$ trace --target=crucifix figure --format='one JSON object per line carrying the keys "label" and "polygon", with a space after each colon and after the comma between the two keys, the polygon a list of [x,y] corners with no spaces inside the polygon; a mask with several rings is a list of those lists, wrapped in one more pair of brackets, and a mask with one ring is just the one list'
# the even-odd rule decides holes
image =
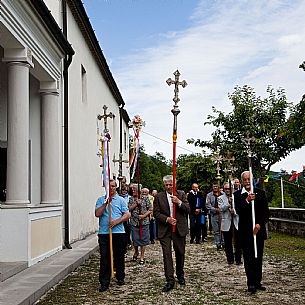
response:
{"label": "crucifix figure", "polygon": [[[177,132],[177,117],[180,112],[179,108],[178,107],[178,103],[180,100],[178,95],[179,93],[179,85],[181,85],[184,89],[187,85],[187,82],[184,80],[180,82],[179,79],[180,73],[177,69],[174,73],[175,77],[175,80],[172,80],[170,77],[166,82],[169,86],[173,84],[175,85],[174,94],[174,99],[173,97],[174,104],[173,109],[170,111],[172,112],[174,116],[173,133],[173,190],[172,192],[173,196],[176,196],[176,154]],[[173,218],[177,217],[176,216],[176,206],[174,203],[173,208]],[[174,233],[176,228],[174,225],[172,228],[172,232]]]}

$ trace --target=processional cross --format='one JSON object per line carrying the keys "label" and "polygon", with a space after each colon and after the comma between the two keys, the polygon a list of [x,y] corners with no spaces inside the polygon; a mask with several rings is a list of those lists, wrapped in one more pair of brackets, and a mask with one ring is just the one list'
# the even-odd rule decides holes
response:
{"label": "processional cross", "polygon": [[122,168],[123,163],[129,163],[129,160],[123,160],[123,153],[119,153],[119,157],[117,160],[114,153],[113,160],[114,163],[119,162],[119,175],[118,179],[120,183],[120,188],[121,186],[121,180],[123,179]]}
{"label": "processional cross", "polygon": [[[109,118],[113,118],[115,117],[113,113],[111,112],[110,111],[107,115],[107,110],[108,108],[105,104],[103,107],[103,113],[102,115],[98,114],[97,117],[97,118],[99,121],[103,119],[104,121],[104,125],[103,136],[105,137],[108,131],[109,131],[107,127],[107,119]],[[97,155],[100,156],[102,155],[102,149],[99,150],[101,151],[98,151]],[[100,137],[99,141],[102,142],[102,137]],[[103,167],[103,164],[99,165],[102,167]],[[99,127],[98,129],[98,135],[99,133]],[[101,162],[103,163],[103,159]]]}
{"label": "processional cross", "polygon": [[220,186],[220,181],[222,177],[220,174],[220,165],[224,159],[225,158],[220,155],[218,150],[216,150],[216,152],[211,156],[211,160],[215,162],[213,163],[216,163],[217,176],[215,177],[217,181],[218,179],[218,183]]}
{"label": "processional cross", "polygon": [[[250,191],[252,194],[254,191],[253,180],[252,167],[251,158],[253,155],[252,151],[251,150],[251,142],[255,142],[257,140],[253,137],[250,137],[248,134],[246,138],[242,138],[242,141],[246,144],[247,148],[248,158],[249,165]],[[252,200],[251,203],[252,216],[252,220],[253,230],[255,227],[256,222],[255,219],[255,213],[254,200]],[[257,257],[257,251],[256,234],[253,234],[254,248],[254,253],[256,259]]]}
{"label": "processional cross", "polygon": [[103,115],[100,115],[100,114],[97,116],[98,120],[102,120],[103,118],[104,122],[104,132],[110,131],[107,128],[107,119],[110,118],[114,118],[114,114],[111,112],[110,111],[107,115],[107,110],[108,108],[105,104],[103,107],[104,112]]}
{"label": "processional cross", "polygon": [[[173,133],[173,194],[175,197],[176,193],[176,154],[177,132],[177,117],[180,112],[179,108],[178,103],[180,100],[178,94],[179,96],[179,85],[181,85],[184,89],[187,85],[187,82],[184,80],[180,82],[179,79],[180,73],[177,69],[174,73],[175,79],[176,80],[172,80],[170,77],[166,82],[169,86],[173,84],[175,85],[173,102],[174,101],[173,109],[170,111],[172,112],[174,116]],[[173,208],[173,217],[176,218],[176,206],[174,203]],[[176,228],[174,225],[172,228],[172,232],[174,233]]]}

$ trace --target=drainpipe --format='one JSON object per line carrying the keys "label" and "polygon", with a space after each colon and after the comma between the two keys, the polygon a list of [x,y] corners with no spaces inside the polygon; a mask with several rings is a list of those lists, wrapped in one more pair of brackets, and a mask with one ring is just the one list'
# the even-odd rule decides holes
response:
{"label": "drainpipe", "polygon": [[[72,55],[66,55],[64,61],[64,67],[63,74],[64,84],[63,88],[64,96],[64,248],[68,249],[72,249],[70,243],[69,220],[69,153],[68,122],[69,116],[68,112],[69,108],[68,99],[69,95],[68,77],[68,69],[72,61]],[[63,34],[67,39],[67,5],[66,0],[62,1],[63,25]]]}

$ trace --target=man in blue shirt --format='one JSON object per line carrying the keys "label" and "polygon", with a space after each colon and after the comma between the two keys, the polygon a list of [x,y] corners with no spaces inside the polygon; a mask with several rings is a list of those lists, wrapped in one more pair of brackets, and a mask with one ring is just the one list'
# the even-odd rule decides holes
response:
{"label": "man in blue shirt", "polygon": [[109,224],[108,206],[104,196],[99,198],[96,203],[95,212],[95,216],[99,218],[99,227],[98,238],[100,250],[100,267],[99,280],[101,285],[99,289],[100,292],[106,291],[109,287],[111,275],[110,248],[109,235],[109,228],[112,228],[112,240],[114,264],[116,272],[116,277],[118,285],[124,285],[125,271],[125,267],[124,254],[126,246],[125,230],[124,229],[123,222],[129,220],[130,215],[126,201],[116,193],[117,184],[115,180],[110,180],[110,192],[112,199],[110,204],[111,210],[111,221]]}

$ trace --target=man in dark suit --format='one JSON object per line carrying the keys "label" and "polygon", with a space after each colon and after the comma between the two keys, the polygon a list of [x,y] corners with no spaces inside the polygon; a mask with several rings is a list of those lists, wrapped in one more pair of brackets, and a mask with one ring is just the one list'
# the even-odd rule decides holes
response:
{"label": "man in dark suit", "polygon": [[[193,183],[192,185],[192,189],[189,193],[187,197],[187,199],[189,203],[190,209],[190,213],[189,217],[190,221],[190,243],[193,243],[195,238],[196,244],[200,244],[201,240],[201,219],[202,213],[205,214],[206,207],[205,206],[205,200],[202,192],[199,191],[199,188],[197,183]],[[203,239],[204,241],[204,236]]]}
{"label": "man in dark suit", "polygon": [[[179,285],[185,285],[184,270],[184,260],[185,254],[186,236],[188,233],[188,225],[187,221],[189,212],[189,205],[187,201],[185,193],[182,191],[177,191],[176,194],[172,194],[173,188],[173,176],[169,175],[164,177],[163,180],[165,188],[165,191],[159,193],[155,196],[154,203],[153,213],[158,222],[158,238],[162,247],[164,267],[164,270],[166,279],[166,283],[162,291],[167,292],[173,289],[175,283],[173,262],[172,253],[172,242],[175,253],[176,259],[176,273]],[[173,205],[176,205],[176,218],[173,218]],[[172,227],[175,226],[175,233],[172,232]]]}
{"label": "man in dark suit", "polygon": [[[263,257],[264,241],[267,237],[265,224],[268,222],[269,212],[266,196],[264,191],[255,188],[253,193],[251,193],[250,179],[250,175],[249,171],[244,171],[241,176],[243,188],[234,193],[235,207],[236,211],[239,216],[239,220],[238,231],[244,259],[244,265],[247,278],[248,291],[253,294],[258,290],[267,290],[261,283],[262,277],[262,263]],[[255,225],[252,224],[252,214],[251,201],[254,200],[255,214]],[[254,235],[256,235],[257,253],[257,258],[255,258],[254,245]]]}

